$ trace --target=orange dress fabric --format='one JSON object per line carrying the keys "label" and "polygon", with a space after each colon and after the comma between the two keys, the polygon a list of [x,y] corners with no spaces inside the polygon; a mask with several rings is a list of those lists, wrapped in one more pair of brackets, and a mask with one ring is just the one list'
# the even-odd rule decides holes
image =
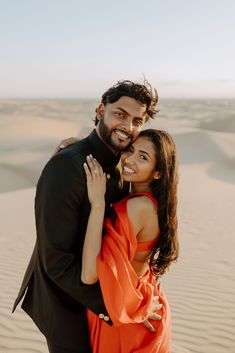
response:
{"label": "orange dress fabric", "polygon": [[[105,219],[105,235],[103,239],[101,251],[97,258],[97,270],[105,305],[114,325],[111,326],[87,309],[87,314],[90,332],[91,342],[93,353],[170,353],[171,329],[171,314],[168,302],[164,294],[156,283],[156,279],[149,270],[143,275],[138,277],[131,265],[133,259],[136,251],[141,251],[152,248],[155,244],[157,240],[138,244],[134,230],[127,214],[127,200],[136,194],[127,197],[113,205],[116,216],[114,221],[112,217]],[[144,326],[143,322],[150,314],[153,300],[153,296],[159,296],[159,302],[163,304],[162,309],[158,312],[162,317],[161,321],[150,320],[157,332],[152,333]],[[137,193],[143,194],[151,198],[156,205],[156,201],[150,193]]]}

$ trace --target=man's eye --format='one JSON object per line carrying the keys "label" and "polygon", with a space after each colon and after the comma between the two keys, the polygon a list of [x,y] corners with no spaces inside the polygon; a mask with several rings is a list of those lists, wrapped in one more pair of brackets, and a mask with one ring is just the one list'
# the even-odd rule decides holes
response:
{"label": "man's eye", "polygon": [[115,115],[120,118],[124,118],[124,114],[121,112],[115,112]]}
{"label": "man's eye", "polygon": [[134,121],[134,125],[139,126],[143,125],[144,121],[143,123],[143,120],[139,119]]}

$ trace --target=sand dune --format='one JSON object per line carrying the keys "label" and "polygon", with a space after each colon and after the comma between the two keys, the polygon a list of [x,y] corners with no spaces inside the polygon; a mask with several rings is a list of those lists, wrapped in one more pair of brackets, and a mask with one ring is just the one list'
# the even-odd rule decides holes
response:
{"label": "sand dune", "polygon": [[231,133],[235,133],[235,123],[234,112],[231,112],[230,116],[227,117],[222,119],[214,119],[210,121],[201,122],[199,125],[200,128],[216,131],[221,132],[221,131]]}
{"label": "sand dune", "polygon": [[0,353],[10,352],[25,353],[46,353],[46,347],[43,336],[39,334],[34,324],[22,310],[18,310],[15,314],[11,314],[12,306],[16,294],[19,288],[24,272],[32,251],[35,238],[33,207],[34,195],[34,189],[27,189],[14,192],[5,193],[0,196],[0,212],[1,216],[0,229],[0,247],[1,251],[0,264],[1,271],[0,280]]}
{"label": "sand dune", "polygon": [[[235,353],[234,329],[235,325],[235,258],[234,254],[235,242],[234,230],[235,226],[234,211],[235,189],[235,134],[183,126],[182,122],[159,119],[154,125],[167,130],[173,133],[179,149],[181,162],[179,192],[179,230],[181,242],[181,254],[179,260],[161,281],[171,305],[173,314],[173,353]],[[32,250],[35,238],[33,207],[35,186],[41,167],[50,156],[52,150],[60,138],[72,135],[75,130],[75,124],[43,120],[38,118],[34,129],[30,124],[25,132],[20,134],[6,126],[4,135],[0,143],[5,152],[0,153],[1,192],[0,197],[0,212],[1,216],[0,231],[0,353],[46,353],[46,346],[43,337],[22,310],[18,309],[14,315],[11,314],[11,308]],[[88,131],[83,122],[77,131]],[[45,133],[39,127],[45,121]]]}

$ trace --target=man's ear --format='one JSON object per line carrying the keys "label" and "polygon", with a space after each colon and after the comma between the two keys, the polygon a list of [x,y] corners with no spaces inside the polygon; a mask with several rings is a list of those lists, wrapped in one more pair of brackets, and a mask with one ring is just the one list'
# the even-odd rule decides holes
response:
{"label": "man's ear", "polygon": [[97,119],[100,120],[103,116],[104,115],[105,107],[103,103],[100,103],[96,110],[97,114]]}

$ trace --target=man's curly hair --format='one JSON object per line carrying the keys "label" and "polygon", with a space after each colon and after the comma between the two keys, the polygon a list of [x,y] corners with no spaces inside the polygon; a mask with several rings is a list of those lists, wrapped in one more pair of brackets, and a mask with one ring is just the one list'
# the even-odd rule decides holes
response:
{"label": "man's curly hair", "polygon": [[[101,102],[105,105],[108,103],[113,103],[120,99],[121,97],[126,96],[134,99],[142,104],[146,105],[146,114],[147,112],[146,121],[150,118],[154,119],[156,115],[157,111],[156,107],[158,100],[158,95],[156,89],[152,88],[151,84],[145,79],[143,84],[134,82],[129,80],[125,80],[119,81],[113,86],[106,91],[102,96]],[[96,115],[95,120],[95,125],[98,125],[98,120]]]}

